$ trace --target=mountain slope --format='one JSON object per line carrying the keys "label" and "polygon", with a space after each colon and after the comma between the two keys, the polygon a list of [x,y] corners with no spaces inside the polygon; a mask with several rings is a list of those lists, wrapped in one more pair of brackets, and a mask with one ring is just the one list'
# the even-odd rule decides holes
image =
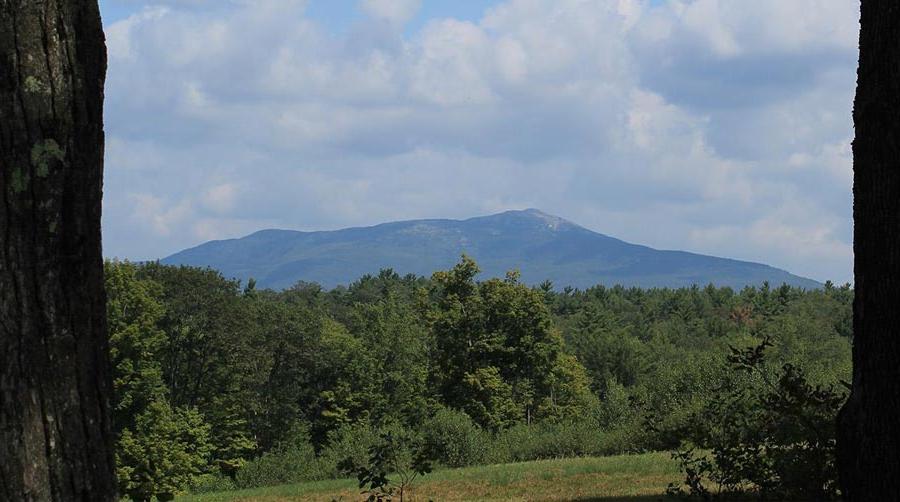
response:
{"label": "mountain slope", "polygon": [[319,283],[326,287],[349,283],[368,273],[376,273],[383,268],[392,268],[397,272],[429,276],[433,271],[450,268],[464,252],[476,259],[483,271],[482,277],[502,277],[509,269],[520,269],[524,283],[536,284],[548,279],[558,286],[585,288],[598,284],[650,287],[674,287],[712,284],[737,288],[769,281],[772,285],[788,284],[810,288],[821,287],[819,283],[766,265],[677,251],[663,251],[629,243],[591,231],[560,218],[531,209],[463,220],[421,220],[387,223],[371,227],[315,232],[263,230],[239,239],[212,241],[162,259],[163,263],[214,267],[228,277],[255,278],[260,287],[286,288],[301,280]]}

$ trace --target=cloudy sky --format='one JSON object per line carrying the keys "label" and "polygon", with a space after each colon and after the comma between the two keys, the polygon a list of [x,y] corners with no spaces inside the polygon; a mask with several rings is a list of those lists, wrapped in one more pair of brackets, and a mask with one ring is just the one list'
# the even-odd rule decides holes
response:
{"label": "cloudy sky", "polygon": [[630,242],[768,263],[819,280],[848,281],[852,278],[850,117],[857,55],[858,3],[850,0],[464,0],[101,0],[110,55],[106,101],[107,154],[104,217],[105,255],[134,259],[158,258],[208,240],[241,236],[262,228],[330,229],[425,217],[463,218],[531,206]]}

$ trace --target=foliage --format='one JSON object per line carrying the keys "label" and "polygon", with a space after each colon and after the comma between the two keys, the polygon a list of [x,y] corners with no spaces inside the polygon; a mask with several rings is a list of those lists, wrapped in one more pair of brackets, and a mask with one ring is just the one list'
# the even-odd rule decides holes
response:
{"label": "foliage", "polygon": [[835,464],[836,416],[847,395],[832,388],[811,385],[801,369],[789,363],[775,371],[766,364],[766,350],[773,346],[768,338],[757,345],[741,349],[733,348],[728,360],[737,371],[736,375],[708,405],[689,433],[695,445],[710,450],[710,454],[698,454],[692,447],[673,454],[681,463],[686,475],[685,484],[689,494],[709,498],[711,493],[706,484],[707,480],[717,484],[719,493],[756,492],[762,499],[796,500],[824,500],[837,498],[837,472]]}
{"label": "foliage", "polygon": [[[353,458],[346,458],[339,467],[345,472],[355,474],[368,502],[384,502],[393,500],[395,495],[402,502],[407,491],[417,478],[432,471],[428,449],[418,437],[404,430],[396,432],[390,431],[381,434],[378,441],[369,448],[367,463],[357,464]],[[394,480],[388,479],[389,474]]]}
{"label": "foliage", "polygon": [[352,462],[356,466],[363,465],[367,462],[369,448],[378,442],[381,433],[385,431],[372,426],[370,422],[361,422],[353,424],[347,424],[329,433],[328,442],[319,455],[323,468],[328,468],[330,477],[339,477],[345,474],[339,466],[343,464],[345,468],[348,462]]}
{"label": "foliage", "polygon": [[601,430],[608,431],[613,430],[626,424],[635,418],[634,410],[626,387],[614,379],[609,379],[604,383],[603,388],[605,389],[596,414],[598,425]]}
{"label": "foliage", "polygon": [[145,411],[136,417],[134,427],[124,429],[120,437],[117,454],[117,475],[122,492],[135,501],[149,501],[154,495],[160,500],[167,500],[196,482],[206,471],[212,447],[209,441],[210,429],[196,410],[183,408],[171,409],[167,403],[158,401],[150,404]]}
{"label": "foliage", "polygon": [[598,398],[591,390],[591,381],[585,370],[576,357],[560,352],[545,379],[547,392],[538,402],[536,413],[537,418],[551,421],[566,420],[576,417],[583,416],[598,407]]}
{"label": "foliage", "polygon": [[117,476],[121,491],[134,500],[148,500],[153,496],[162,499],[187,489],[206,471],[211,447],[209,440],[210,427],[194,409],[180,408],[173,410],[167,400],[168,388],[164,385],[158,356],[166,344],[165,333],[157,326],[165,310],[158,298],[161,292],[158,283],[137,278],[137,266],[127,262],[112,262],[105,265],[107,292],[107,313],[110,336],[110,355],[116,392],[113,411],[113,426],[117,436]]}
{"label": "foliage", "polygon": [[311,444],[308,429],[304,424],[296,424],[285,438],[271,450],[259,457],[248,462],[237,473],[235,479],[235,487],[242,488],[278,485],[325,478],[328,474],[322,467],[322,462],[318,459]]}
{"label": "foliage", "polygon": [[457,387],[457,392],[467,398],[460,403],[463,409],[481,425],[492,430],[497,430],[512,425],[522,418],[521,410],[512,385],[506,382],[501,374],[500,369],[494,366],[478,367],[469,372],[465,372],[462,376],[462,380]]}
{"label": "foliage", "polygon": [[484,463],[490,457],[491,435],[482,429],[464,412],[441,407],[431,418],[424,422],[422,428],[426,443],[434,460],[446,466],[453,467],[459,467]]}
{"label": "foliage", "polygon": [[[282,291],[261,290],[223,277],[215,270],[145,263],[107,262],[106,271],[115,397],[113,427],[119,437],[120,479],[133,484],[137,472],[161,486],[166,469],[148,468],[134,452],[144,449],[177,450],[174,434],[147,426],[146,416],[188,413],[209,431],[190,475],[171,475],[162,490],[179,491],[341,476],[337,463],[349,457],[364,466],[383,433],[419,436],[437,464],[459,466],[493,462],[671,449],[688,439],[702,440],[694,425],[731,388],[765,389],[762,379],[725,362],[730,346],[746,346],[767,337],[777,343],[766,350],[766,373],[774,384],[783,365],[797,369],[812,388],[849,379],[852,289],[846,286],[809,291],[788,287],[646,289],[596,286],[583,291],[570,288],[555,291],[550,283],[534,289],[521,283],[514,271],[504,279],[477,280],[478,266],[466,256],[453,268],[425,278],[385,270],[331,290],[304,282]],[[297,438],[297,423],[306,424],[302,441]]]}
{"label": "foliage", "polygon": [[110,358],[113,371],[114,387],[116,391],[113,407],[113,420],[115,432],[120,433],[122,429],[133,426],[135,418],[146,410],[150,404],[164,398],[169,391],[163,382],[159,355],[166,342],[165,333],[157,326],[165,310],[159,299],[161,292],[159,285],[151,281],[139,280],[136,275],[137,266],[128,262],[108,262],[105,266],[105,274],[107,297],[107,319],[110,338]]}
{"label": "foliage", "polygon": [[[428,355],[429,339],[412,303],[403,303],[400,297],[403,293],[389,284],[381,286],[379,294],[368,293],[369,303],[355,303],[348,316],[347,326],[350,332],[360,339],[366,356],[371,358],[372,368],[366,369],[379,377],[372,389],[371,414],[381,421],[399,421],[414,422],[422,419],[427,405]],[[382,273],[379,279],[399,281],[399,277]]]}
{"label": "foliage", "polygon": [[207,493],[232,491],[238,488],[233,479],[220,473],[208,473],[196,478],[190,489],[190,493]]}
{"label": "foliage", "polygon": [[[431,296],[434,300],[426,314],[435,342],[435,357],[432,378],[443,402],[449,406],[464,410],[479,424],[493,430],[498,430],[512,425],[523,418],[527,421],[544,416],[558,414],[560,406],[585,411],[590,403],[583,400],[586,378],[581,378],[578,360],[559,357],[564,347],[561,336],[552,326],[551,317],[542,293],[519,283],[517,273],[510,273],[505,280],[493,279],[478,283],[474,280],[479,270],[473,259],[464,256],[461,262],[449,271],[433,274]],[[583,387],[570,389],[566,385]]]}
{"label": "foliage", "polygon": [[138,269],[137,278],[159,284],[164,313],[156,325],[165,333],[165,342],[157,357],[167,389],[168,399],[172,407],[195,408],[211,426],[212,462],[231,475],[253,451],[256,445],[245,425],[247,419],[242,410],[250,395],[242,385],[245,375],[254,369],[255,357],[251,339],[245,335],[250,332],[245,304],[242,300],[238,282],[226,280],[215,270],[186,267],[168,267],[149,262]]}
{"label": "foliage", "polygon": [[608,455],[615,452],[609,449],[605,441],[605,434],[598,430],[597,423],[592,420],[572,418],[561,422],[544,422],[529,424],[518,424],[497,434],[491,447],[491,461],[496,462],[517,462],[535,460],[584,456]]}

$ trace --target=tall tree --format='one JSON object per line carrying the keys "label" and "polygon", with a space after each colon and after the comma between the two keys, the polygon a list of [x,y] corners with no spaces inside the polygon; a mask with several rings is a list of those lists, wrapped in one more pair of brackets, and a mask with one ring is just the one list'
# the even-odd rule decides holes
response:
{"label": "tall tree", "polygon": [[107,336],[100,227],[103,150],[102,104],[106,62],[105,45],[97,0],[0,0],[0,500],[115,500],[116,493],[109,404],[111,384],[107,358]]}
{"label": "tall tree", "polygon": [[518,282],[518,272],[509,272],[505,280],[495,279],[477,283],[478,265],[470,258],[464,255],[461,262],[449,271],[440,271],[433,274],[430,295],[434,301],[426,315],[434,342],[434,359],[431,378],[439,394],[446,404],[466,412],[480,425],[495,429],[507,427],[518,421],[558,417],[565,410],[571,411],[570,416],[582,414],[592,406],[586,371],[577,360],[563,355],[563,338],[553,327],[549,310],[544,302],[545,293]]}
{"label": "tall tree", "polygon": [[861,8],[860,54],[853,114],[855,126],[855,139],[853,143],[854,169],[854,238],[856,295],[854,305],[853,385],[851,395],[841,414],[838,459],[844,499],[854,501],[897,500],[900,496],[900,408],[900,309],[897,302],[900,283],[900,4],[892,0],[862,0]]}

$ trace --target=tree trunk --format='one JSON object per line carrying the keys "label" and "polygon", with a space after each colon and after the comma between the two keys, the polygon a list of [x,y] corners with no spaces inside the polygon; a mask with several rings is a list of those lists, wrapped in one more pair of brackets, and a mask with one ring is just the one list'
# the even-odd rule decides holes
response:
{"label": "tree trunk", "polygon": [[900,294],[900,140],[900,4],[894,0],[862,0],[861,11],[860,54],[854,107],[855,139],[853,143],[854,169],[854,232],[855,276],[853,382],[851,395],[839,418],[838,462],[845,501],[883,501],[900,500]]}
{"label": "tree trunk", "polygon": [[106,65],[105,42],[96,0],[0,0],[0,501],[111,501],[116,499],[113,447],[109,418],[111,385],[108,364],[100,226],[103,152],[102,105]]}

